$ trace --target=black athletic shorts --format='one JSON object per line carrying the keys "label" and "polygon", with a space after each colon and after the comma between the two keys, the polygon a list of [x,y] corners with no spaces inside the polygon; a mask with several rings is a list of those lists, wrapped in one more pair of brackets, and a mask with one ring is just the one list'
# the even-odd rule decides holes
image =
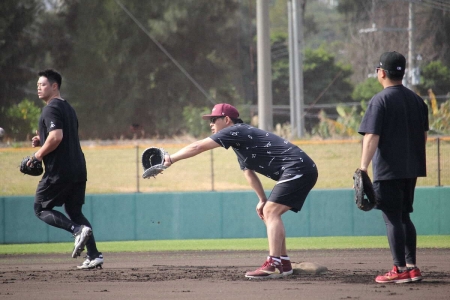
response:
{"label": "black athletic shorts", "polygon": [[85,196],[86,182],[65,183],[53,184],[44,183],[43,181],[40,181],[37,187],[35,199],[35,204],[41,204],[42,208],[46,208],[50,209],[56,206],[61,206],[67,202],[70,202],[74,204],[84,204]]}
{"label": "black athletic shorts", "polygon": [[409,178],[407,179],[403,179],[387,180],[377,181],[373,183],[373,187],[379,202],[376,208],[385,211],[400,211],[409,213],[413,212],[414,193],[417,180],[417,178]]}
{"label": "black athletic shorts", "polygon": [[303,174],[300,178],[282,183],[276,184],[271,193],[267,201],[269,201],[280,204],[290,207],[292,211],[296,212],[300,211],[305,201],[307,196],[316,183],[318,177],[318,173],[314,173],[310,174]]}

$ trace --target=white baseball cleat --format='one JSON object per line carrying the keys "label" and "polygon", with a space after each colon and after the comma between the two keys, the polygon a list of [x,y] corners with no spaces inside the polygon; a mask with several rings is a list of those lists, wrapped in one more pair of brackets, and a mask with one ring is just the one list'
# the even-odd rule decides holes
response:
{"label": "white baseball cleat", "polygon": [[103,255],[100,253],[96,258],[92,258],[88,256],[84,257],[87,259],[79,266],[76,267],[79,269],[90,269],[97,268],[102,269],[103,261],[104,263]]}
{"label": "white baseball cleat", "polygon": [[85,246],[89,238],[92,234],[92,229],[84,225],[82,225],[80,231],[79,231],[75,234],[74,235],[75,239],[73,252],[72,255],[73,258],[77,258],[81,253],[84,249]]}

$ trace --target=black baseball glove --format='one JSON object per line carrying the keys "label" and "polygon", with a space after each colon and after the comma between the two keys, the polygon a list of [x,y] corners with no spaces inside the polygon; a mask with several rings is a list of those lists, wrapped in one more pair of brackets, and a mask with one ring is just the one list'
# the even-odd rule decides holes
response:
{"label": "black baseball glove", "polygon": [[144,171],[142,177],[145,179],[150,177],[154,177],[160,173],[168,167],[164,167],[164,162],[165,158],[164,157],[166,152],[161,148],[150,147],[145,150],[142,155],[142,164]]}
{"label": "black baseball glove", "polygon": [[[42,162],[38,160],[33,156],[29,157],[27,156],[21,161],[20,166],[20,171],[25,174],[33,176],[40,176],[43,172]],[[28,167],[27,163],[29,162],[31,163]]]}
{"label": "black baseball glove", "polygon": [[355,198],[355,202],[358,208],[364,211],[369,211],[374,208],[377,203],[376,195],[373,189],[372,183],[366,171],[364,171],[358,168],[355,172],[353,176],[354,182]]}

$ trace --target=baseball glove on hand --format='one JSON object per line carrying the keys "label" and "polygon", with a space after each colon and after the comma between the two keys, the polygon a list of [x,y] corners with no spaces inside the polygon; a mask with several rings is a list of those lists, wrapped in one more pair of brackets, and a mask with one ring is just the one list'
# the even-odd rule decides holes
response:
{"label": "baseball glove on hand", "polygon": [[[26,157],[21,161],[20,166],[20,171],[25,174],[33,176],[40,176],[43,172],[42,162],[38,160],[33,156],[29,157]],[[30,160],[30,166],[26,165]]]}
{"label": "baseball glove on hand", "polygon": [[142,155],[142,164],[144,171],[142,177],[145,179],[153,176],[154,177],[160,173],[168,167],[164,167],[164,162],[165,158],[164,157],[166,152],[161,148],[150,147],[145,150]]}
{"label": "baseball glove on hand", "polygon": [[353,176],[354,181],[355,199],[356,204],[358,208],[364,211],[369,211],[374,208],[377,203],[375,192],[374,192],[371,180],[366,172],[358,168],[355,172]]}

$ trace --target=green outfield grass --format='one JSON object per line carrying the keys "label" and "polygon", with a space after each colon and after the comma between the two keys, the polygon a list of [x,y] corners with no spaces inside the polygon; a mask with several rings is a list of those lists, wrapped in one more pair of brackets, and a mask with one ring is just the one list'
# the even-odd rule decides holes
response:
{"label": "green outfield grass", "polygon": [[[222,251],[268,250],[267,239],[263,238],[257,238],[255,239],[215,239],[193,240],[165,240],[143,241],[100,242],[96,243],[98,247],[103,253],[120,252],[175,251]],[[294,238],[287,238],[287,246],[289,250],[335,249],[356,249],[379,248],[389,248],[386,236],[370,236],[368,237],[316,237]],[[74,243],[40,243],[38,244],[14,244],[0,245],[0,254],[33,254],[70,253]],[[450,248],[450,236],[446,235],[441,235],[437,236],[418,236],[418,248]]]}

